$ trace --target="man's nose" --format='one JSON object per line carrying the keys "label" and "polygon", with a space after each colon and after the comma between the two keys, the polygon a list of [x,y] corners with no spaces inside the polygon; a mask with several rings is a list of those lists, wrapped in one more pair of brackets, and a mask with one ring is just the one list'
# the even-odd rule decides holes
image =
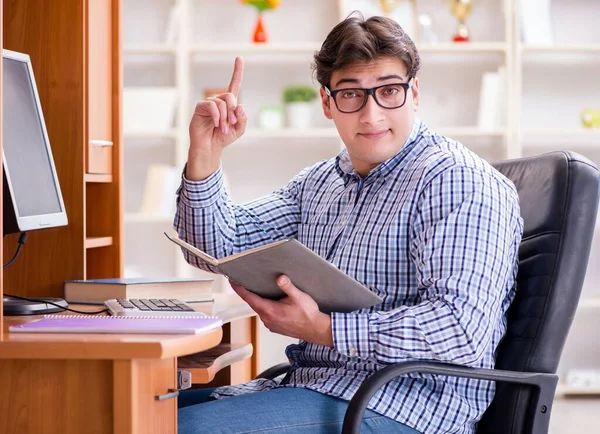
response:
{"label": "man's nose", "polygon": [[361,111],[360,121],[365,124],[369,125],[373,125],[377,123],[383,119],[383,109],[376,103],[374,95],[368,95],[366,104]]}

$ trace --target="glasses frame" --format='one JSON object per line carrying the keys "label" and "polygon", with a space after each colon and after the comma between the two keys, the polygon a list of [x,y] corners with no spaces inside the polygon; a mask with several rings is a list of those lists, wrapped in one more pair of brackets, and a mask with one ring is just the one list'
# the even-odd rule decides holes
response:
{"label": "glasses frame", "polygon": [[[324,86],[325,94],[333,99],[337,109],[342,113],[348,114],[360,111],[367,103],[369,95],[371,95],[378,106],[390,110],[397,109],[403,106],[406,102],[409,89],[413,87],[414,81],[413,77],[406,83],[390,83],[371,88],[345,88],[334,90],[330,90],[328,87]],[[384,107],[378,100],[376,94],[376,90],[388,86],[399,86],[404,88],[405,92],[405,97],[401,105],[393,107]],[[365,94],[362,105],[358,109],[351,111],[344,111],[340,109],[337,102],[336,95],[340,92],[349,90],[359,90],[364,92]]]}

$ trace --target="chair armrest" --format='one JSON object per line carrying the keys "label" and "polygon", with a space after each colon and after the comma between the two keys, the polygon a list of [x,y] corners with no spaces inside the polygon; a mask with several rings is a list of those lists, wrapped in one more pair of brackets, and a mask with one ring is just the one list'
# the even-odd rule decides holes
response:
{"label": "chair armrest", "polygon": [[474,368],[457,365],[434,362],[415,362],[411,361],[394,364],[380,370],[365,380],[354,395],[345,414],[342,431],[343,434],[360,434],[360,427],[364,413],[370,400],[379,389],[395,377],[411,373],[420,373],[437,374],[446,376],[479,379],[528,385],[536,390],[535,398],[535,411],[531,434],[542,434],[548,433],[550,413],[558,380],[558,376],[554,374],[519,372],[479,368]]}
{"label": "chair armrest", "polygon": [[291,366],[289,363],[285,362],[280,364],[273,366],[267,369],[261,373],[256,376],[256,378],[273,379],[279,376],[288,372]]}

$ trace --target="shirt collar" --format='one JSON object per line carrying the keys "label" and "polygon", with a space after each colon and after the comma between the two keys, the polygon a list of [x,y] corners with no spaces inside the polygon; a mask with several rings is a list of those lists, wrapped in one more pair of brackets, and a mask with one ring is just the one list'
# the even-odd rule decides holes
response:
{"label": "shirt collar", "polygon": [[[406,141],[396,155],[374,167],[365,178],[384,177],[395,169],[401,162],[405,160],[407,155],[411,154],[418,142],[417,139],[422,128],[422,123],[417,117],[415,119],[411,133]],[[353,166],[346,148],[337,155],[335,167],[339,175],[347,182],[353,177],[360,178]]]}

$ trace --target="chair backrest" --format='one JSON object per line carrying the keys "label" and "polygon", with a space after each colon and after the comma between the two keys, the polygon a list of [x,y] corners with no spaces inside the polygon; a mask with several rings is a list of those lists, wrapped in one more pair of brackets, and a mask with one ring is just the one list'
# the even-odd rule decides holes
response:
{"label": "chair backrest", "polygon": [[[597,167],[584,157],[571,152],[553,152],[538,156],[498,162],[493,166],[514,183],[519,193],[521,212],[524,222],[524,232],[519,251],[519,267],[516,296],[509,310],[507,332],[497,351],[496,369],[527,372],[556,373],[561,353],[577,307],[583,283],[596,222],[599,194],[599,173]],[[495,398],[478,425],[477,433],[528,434],[530,430],[532,391],[525,387],[498,383]]]}

